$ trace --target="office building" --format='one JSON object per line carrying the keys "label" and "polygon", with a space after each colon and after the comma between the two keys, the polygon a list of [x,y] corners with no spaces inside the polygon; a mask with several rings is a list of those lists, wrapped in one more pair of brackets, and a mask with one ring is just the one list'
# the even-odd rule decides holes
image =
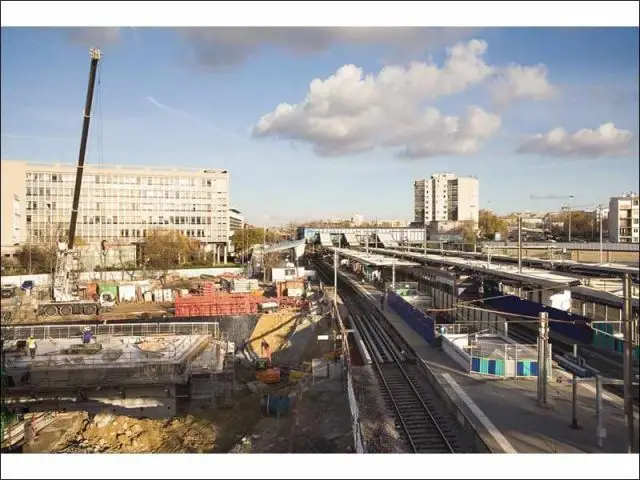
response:
{"label": "office building", "polygon": [[[177,168],[101,166],[85,165],[82,184],[76,234],[86,242],[93,243],[104,240],[123,244],[140,242],[153,229],[172,229],[215,249],[219,253],[227,252],[229,237],[229,176],[226,170],[219,169],[205,170]],[[63,235],[69,226],[76,173],[76,165],[32,163],[2,160],[2,245],[25,242],[44,243]]]}
{"label": "office building", "polygon": [[230,236],[232,236],[235,232],[243,229],[245,224],[245,220],[243,214],[238,210],[230,207],[229,212],[229,224]]}
{"label": "office building", "polygon": [[418,180],[414,182],[414,224],[437,226],[438,231],[456,228],[461,222],[472,221],[477,224],[479,215],[479,183],[477,178],[469,177],[458,177],[451,173],[433,174],[429,179]]}
{"label": "office building", "polygon": [[359,214],[354,214],[351,219],[351,224],[352,222],[353,226],[358,227],[362,225],[364,221],[364,216]]}
{"label": "office building", "polygon": [[631,193],[618,197],[613,197],[610,199],[608,220],[609,224],[609,241],[623,243],[640,243],[640,208],[639,203],[640,199],[640,195]]}

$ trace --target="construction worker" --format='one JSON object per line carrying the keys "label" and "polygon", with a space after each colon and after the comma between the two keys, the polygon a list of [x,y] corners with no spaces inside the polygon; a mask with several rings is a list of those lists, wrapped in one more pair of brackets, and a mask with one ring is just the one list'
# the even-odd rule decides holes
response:
{"label": "construction worker", "polygon": [[28,348],[30,352],[31,359],[35,358],[37,346],[37,343],[35,339],[31,335],[28,337],[27,344]]}
{"label": "construction worker", "polygon": [[82,337],[82,343],[86,345],[90,343],[92,338],[92,333],[90,327],[86,326],[85,326],[83,330]]}

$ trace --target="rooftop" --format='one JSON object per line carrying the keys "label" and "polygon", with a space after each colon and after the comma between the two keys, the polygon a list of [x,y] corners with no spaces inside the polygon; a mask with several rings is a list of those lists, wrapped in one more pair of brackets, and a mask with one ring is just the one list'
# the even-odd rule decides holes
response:
{"label": "rooftop", "polygon": [[360,262],[364,264],[380,267],[389,266],[419,266],[418,263],[405,260],[401,258],[391,258],[387,256],[376,254],[368,254],[364,252],[348,249],[344,249],[332,247],[327,247],[327,250],[331,251],[332,253],[337,250],[340,255]]}

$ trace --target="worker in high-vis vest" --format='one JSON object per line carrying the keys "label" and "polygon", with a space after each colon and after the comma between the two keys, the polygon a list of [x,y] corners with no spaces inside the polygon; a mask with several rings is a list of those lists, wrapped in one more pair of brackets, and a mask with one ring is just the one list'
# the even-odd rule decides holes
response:
{"label": "worker in high-vis vest", "polygon": [[29,336],[28,340],[27,341],[27,345],[29,349],[31,358],[35,358],[37,346],[36,340],[32,337],[34,336]]}

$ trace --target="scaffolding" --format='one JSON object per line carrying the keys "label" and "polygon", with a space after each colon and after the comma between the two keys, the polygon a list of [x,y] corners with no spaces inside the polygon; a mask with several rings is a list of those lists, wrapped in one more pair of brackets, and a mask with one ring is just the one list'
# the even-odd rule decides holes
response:
{"label": "scaffolding", "polygon": [[[190,365],[211,345],[217,343],[220,333],[217,322],[204,323],[153,323],[92,326],[92,332],[100,344],[82,345],[74,342],[74,338],[82,335],[83,325],[55,325],[32,327],[2,327],[4,369],[6,393],[11,395],[40,392],[58,392],[99,388],[119,388],[125,386],[187,384],[191,374]],[[48,340],[47,347],[53,351],[30,358],[16,345],[30,335],[41,341]],[[144,338],[153,340],[155,348],[144,348]]]}

